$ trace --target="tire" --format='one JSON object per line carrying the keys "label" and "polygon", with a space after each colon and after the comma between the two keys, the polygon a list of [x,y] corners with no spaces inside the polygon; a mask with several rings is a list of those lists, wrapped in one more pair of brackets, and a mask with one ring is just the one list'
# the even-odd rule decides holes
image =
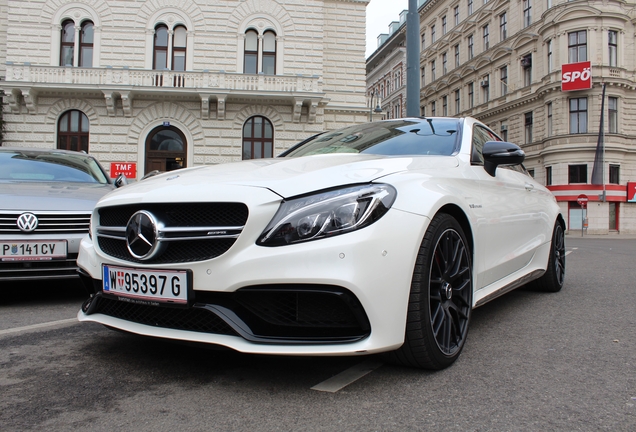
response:
{"label": "tire", "polygon": [[561,290],[563,286],[565,278],[565,238],[563,226],[557,221],[554,228],[551,242],[550,251],[546,272],[539,278],[529,283],[530,287],[535,290],[546,292],[557,292]]}
{"label": "tire", "polygon": [[459,223],[450,215],[441,213],[434,217],[424,237],[418,254],[411,284],[404,344],[398,350],[385,354],[385,359],[392,363],[413,367],[436,370],[448,367],[459,357],[465,343],[471,314],[473,288],[471,256],[465,236]]}

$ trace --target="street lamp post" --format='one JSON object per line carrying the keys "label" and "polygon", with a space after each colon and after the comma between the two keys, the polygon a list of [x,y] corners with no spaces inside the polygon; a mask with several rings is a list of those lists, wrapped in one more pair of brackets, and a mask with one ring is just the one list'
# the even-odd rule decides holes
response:
{"label": "street lamp post", "polygon": [[[382,108],[380,107],[379,94],[376,93],[375,88],[371,93],[370,101],[369,122],[373,122],[373,112],[377,113],[381,113],[382,112]],[[377,104],[375,108],[373,108],[374,97],[376,97],[377,95]]]}

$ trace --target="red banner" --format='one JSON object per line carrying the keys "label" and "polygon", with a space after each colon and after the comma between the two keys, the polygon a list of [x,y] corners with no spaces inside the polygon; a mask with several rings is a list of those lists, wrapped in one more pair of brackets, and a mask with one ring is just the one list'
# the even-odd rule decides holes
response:
{"label": "red banner", "polygon": [[636,182],[628,182],[627,185],[627,202],[632,202],[636,203]]}
{"label": "red banner", "polygon": [[587,61],[588,62],[581,62],[562,65],[562,91],[569,91],[589,89],[592,88],[591,62]]}
{"label": "red banner", "polygon": [[128,178],[136,178],[137,172],[136,163],[112,162],[110,170],[110,178],[116,178],[120,174],[124,174]]}

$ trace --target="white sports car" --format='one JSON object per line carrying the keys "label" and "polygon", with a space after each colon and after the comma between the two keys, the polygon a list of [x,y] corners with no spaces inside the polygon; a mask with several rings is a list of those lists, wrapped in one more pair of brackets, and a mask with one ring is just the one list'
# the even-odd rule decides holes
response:
{"label": "white sports car", "polygon": [[529,281],[542,291],[559,291],[564,284],[565,267],[564,220],[552,194],[529,176],[521,164],[525,155],[518,146],[503,141],[486,126],[471,118],[408,118],[359,125],[321,134],[284,153],[282,157],[187,169],[162,174],[111,193],[99,202],[92,215],[90,236],[83,239],[77,264],[91,295],[78,313],[79,319],[142,335],[220,345],[248,353],[292,355],[349,355],[384,353],[388,361],[430,369],[447,368],[459,355],[466,340],[472,309]]}

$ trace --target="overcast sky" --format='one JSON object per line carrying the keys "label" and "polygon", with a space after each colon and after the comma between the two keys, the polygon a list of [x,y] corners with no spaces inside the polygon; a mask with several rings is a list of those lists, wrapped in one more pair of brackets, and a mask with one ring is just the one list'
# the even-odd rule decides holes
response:
{"label": "overcast sky", "polygon": [[388,33],[388,26],[393,21],[399,21],[399,14],[404,10],[408,10],[408,0],[371,0],[367,7],[366,40],[366,50],[365,59],[377,49],[377,38],[380,33]]}

